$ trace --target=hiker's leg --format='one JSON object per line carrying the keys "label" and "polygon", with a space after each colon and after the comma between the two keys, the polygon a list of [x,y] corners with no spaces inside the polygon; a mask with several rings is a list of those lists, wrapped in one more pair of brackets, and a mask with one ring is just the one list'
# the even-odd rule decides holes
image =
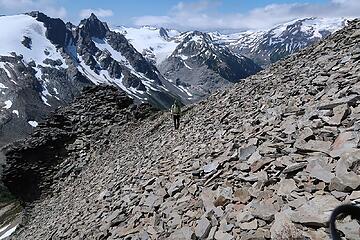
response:
{"label": "hiker's leg", "polygon": [[177,126],[176,115],[173,115],[174,127],[176,130]]}
{"label": "hiker's leg", "polygon": [[181,127],[180,126],[180,116],[178,114],[177,119],[177,128]]}
{"label": "hiker's leg", "polygon": [[179,129],[180,123],[180,119],[179,115],[176,115],[176,129]]}

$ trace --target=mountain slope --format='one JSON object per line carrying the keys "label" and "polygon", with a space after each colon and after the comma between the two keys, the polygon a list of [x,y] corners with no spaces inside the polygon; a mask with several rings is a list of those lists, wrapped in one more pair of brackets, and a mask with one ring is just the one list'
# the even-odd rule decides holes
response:
{"label": "mountain slope", "polygon": [[[52,194],[43,196],[28,213],[28,221],[12,239],[75,238],[128,239],[206,239],[296,239],[305,237],[311,239],[328,239],[328,232],[326,228],[330,212],[339,204],[358,199],[359,177],[359,138],[358,134],[360,115],[359,60],[360,21],[356,20],[331,37],[286,59],[224,91],[216,92],[207,99],[187,108],[182,119],[181,132],[173,131],[171,121],[166,113],[158,113],[139,121],[127,122],[117,119],[96,122],[97,129],[83,125],[83,135],[59,146],[69,155],[63,155],[59,171],[53,161],[49,167],[36,157],[32,163],[43,178],[56,181],[45,191]],[[12,180],[7,183],[12,191],[20,190],[22,179],[17,173],[23,171],[23,162],[30,159],[24,155],[19,157],[19,151],[34,149],[34,154],[41,154],[42,148],[33,149],[35,140],[40,141],[45,137],[40,134],[9,148],[7,154],[9,164],[5,178]],[[358,230],[348,219],[344,219],[337,225],[347,238],[355,238],[352,234]],[[63,130],[64,125],[55,125],[52,132]],[[77,115],[74,111],[63,116],[70,119]],[[49,186],[50,182],[46,180],[39,185]],[[98,112],[88,114],[95,118]],[[100,103],[93,103],[101,110]],[[40,186],[35,183],[31,188]]]}
{"label": "mountain slope", "polygon": [[258,72],[262,69],[251,60],[243,56],[233,54],[227,47],[214,43],[209,35],[198,31],[182,33],[180,37],[182,39],[172,54],[164,61],[159,65],[159,69],[167,79],[170,79],[176,82],[176,84],[188,87],[196,96],[205,96],[214,90],[228,86]]}
{"label": "mountain slope", "polygon": [[82,21],[79,26],[75,26],[70,23],[66,24],[61,19],[53,19],[39,12],[33,12],[25,15],[7,16],[0,17],[0,25],[5,29],[0,38],[1,43],[0,52],[0,102],[1,106],[0,127],[0,146],[30,133],[51,111],[72,101],[74,97],[80,94],[81,89],[85,86],[103,84],[113,85],[124,91],[137,102],[148,102],[160,108],[168,108],[177,97],[184,103],[190,102],[191,96],[183,89],[168,81],[162,76],[154,65],[149,62],[120,34],[112,31],[94,15]]}

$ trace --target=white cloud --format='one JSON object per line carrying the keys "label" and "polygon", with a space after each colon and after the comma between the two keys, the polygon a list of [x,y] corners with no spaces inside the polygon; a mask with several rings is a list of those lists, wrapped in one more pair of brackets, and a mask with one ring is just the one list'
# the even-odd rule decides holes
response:
{"label": "white cloud", "polygon": [[110,17],[114,15],[113,11],[108,9],[104,9],[98,8],[100,9],[84,9],[80,11],[80,17],[85,18],[89,17],[92,13],[99,17]]}
{"label": "white cloud", "polygon": [[2,13],[9,14],[15,14],[33,11],[39,11],[43,12],[51,17],[56,17],[63,18],[67,16],[67,12],[65,8],[61,6],[58,5],[55,0],[0,0],[0,10]]}
{"label": "white cloud", "polygon": [[309,17],[360,17],[360,0],[331,0],[325,4],[317,4],[310,1],[306,3],[299,1],[299,3],[283,4],[271,4],[261,8],[257,8],[245,13],[222,14],[217,11],[216,7],[223,3],[221,1],[203,0],[194,3],[190,3],[181,2],[174,6],[167,16],[142,16],[134,18],[134,24],[138,26],[145,25],[162,26],[164,27],[177,28],[182,30],[187,29],[212,30],[259,29],[268,28],[277,24],[298,18]]}

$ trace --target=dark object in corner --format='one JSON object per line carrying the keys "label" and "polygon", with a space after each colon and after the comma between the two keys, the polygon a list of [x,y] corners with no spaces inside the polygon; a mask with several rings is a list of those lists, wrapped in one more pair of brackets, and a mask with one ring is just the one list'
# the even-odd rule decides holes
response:
{"label": "dark object in corner", "polygon": [[347,204],[346,205],[342,205],[337,207],[332,213],[331,217],[330,218],[330,226],[331,236],[333,240],[341,240],[340,234],[337,232],[336,225],[336,220],[337,216],[342,215],[343,215],[343,217],[350,215],[350,216],[358,221],[360,221],[360,207],[354,206],[356,205]]}

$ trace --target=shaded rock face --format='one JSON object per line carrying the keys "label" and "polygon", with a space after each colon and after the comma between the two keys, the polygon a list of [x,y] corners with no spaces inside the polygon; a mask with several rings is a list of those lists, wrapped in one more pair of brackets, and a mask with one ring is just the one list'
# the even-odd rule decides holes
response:
{"label": "shaded rock face", "polygon": [[30,16],[43,23],[44,23],[45,28],[47,29],[46,33],[46,37],[54,44],[57,46],[62,47],[66,45],[68,40],[68,37],[71,35],[69,30],[66,27],[64,23],[61,19],[57,18],[58,19],[51,18],[40,12],[36,11],[28,14]]}
{"label": "shaded rock face", "polygon": [[[323,41],[288,58],[224,91],[218,91],[205,100],[184,109],[181,121],[181,131],[174,132],[172,122],[167,113],[154,113],[142,121],[128,122],[109,116],[108,122],[102,117],[108,112],[100,108],[101,114],[85,124],[90,124],[83,132],[96,131],[89,135],[85,134],[66,147],[72,151],[53,172],[42,171],[40,177],[51,176],[54,182],[46,186],[51,195],[46,195],[32,205],[27,214],[27,221],[12,239],[41,239],[46,238],[83,239],[182,239],[208,238],[223,239],[288,239],[302,237],[313,239],[329,239],[327,225],[331,211],[338,205],[351,201],[359,202],[359,139],[358,135],[360,115],[359,59],[360,21],[356,20],[344,29]],[[358,232],[358,226],[344,218],[339,225],[345,236],[352,236]],[[97,118],[101,120],[97,128],[92,127]],[[85,109],[79,117],[88,116]],[[347,111],[339,111],[338,106],[342,106]]]}
{"label": "shaded rock face", "polygon": [[[72,153],[81,148],[85,151],[91,146],[87,143],[85,139],[91,136],[95,136],[98,132],[115,122],[118,124],[122,124],[133,119],[145,118],[153,110],[148,107],[141,107],[139,112],[132,99],[128,98],[124,92],[119,92],[115,87],[98,86],[86,88],[82,93],[81,96],[77,97],[74,102],[67,107],[58,110],[48,119],[40,124],[40,127],[34,131],[30,138],[24,140],[20,140],[2,149],[7,160],[7,164],[4,170],[4,174],[3,181],[10,191],[24,202],[29,202],[39,198],[41,193],[48,190],[55,173],[57,177],[63,177],[68,175],[72,172],[77,171],[86,165],[88,159]],[[67,158],[73,158],[71,162],[64,163],[63,160]]]}
{"label": "shaded rock face", "polygon": [[87,34],[93,37],[96,37],[101,39],[105,38],[106,34],[106,33],[110,31],[106,23],[101,22],[94,14],[90,14],[92,15],[87,19],[82,20],[80,23],[81,28],[83,29],[83,33]]}

